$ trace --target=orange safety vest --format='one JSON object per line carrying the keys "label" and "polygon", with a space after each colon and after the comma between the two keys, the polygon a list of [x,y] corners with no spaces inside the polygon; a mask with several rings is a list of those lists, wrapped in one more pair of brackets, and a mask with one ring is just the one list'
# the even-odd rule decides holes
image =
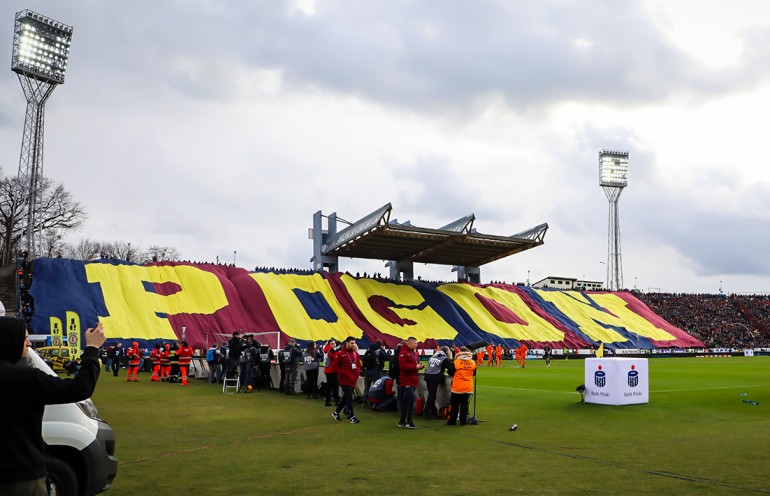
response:
{"label": "orange safety vest", "polygon": [[155,365],[160,365],[161,361],[160,357],[161,351],[160,349],[154,348],[151,352],[151,356],[152,364]]}
{"label": "orange safety vest", "polygon": [[169,351],[164,349],[160,354],[160,362],[162,366],[170,366],[170,355]]}
{"label": "orange safety vest", "polygon": [[186,347],[182,347],[178,349],[176,353],[178,357],[180,367],[181,366],[189,366],[191,359],[193,355],[193,350],[188,346]]}
{"label": "orange safety vest", "polygon": [[454,360],[454,363],[456,371],[453,377],[452,388],[452,392],[457,393],[473,393],[473,378],[476,365],[469,353],[467,357],[459,358]]}
{"label": "orange safety vest", "polygon": [[126,354],[129,360],[129,366],[139,366],[142,355],[141,349],[132,347],[127,350]]}

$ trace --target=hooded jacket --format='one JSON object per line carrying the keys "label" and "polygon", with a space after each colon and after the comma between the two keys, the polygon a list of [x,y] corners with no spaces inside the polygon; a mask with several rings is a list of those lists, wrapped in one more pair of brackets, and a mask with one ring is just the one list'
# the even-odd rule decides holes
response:
{"label": "hooded jacket", "polygon": [[453,376],[452,389],[452,393],[469,394],[473,392],[473,377],[476,371],[476,365],[473,359],[472,353],[468,352],[459,352],[454,361],[455,372]]}
{"label": "hooded jacket", "polygon": [[42,437],[42,421],[45,405],[52,404],[64,404],[88,399],[93,393],[100,370],[98,359],[100,351],[95,347],[87,347],[81,357],[81,367],[74,379],[63,379],[48,374],[31,366],[21,358],[26,339],[26,326],[23,320],[9,317],[0,317],[0,397],[4,398],[0,411],[0,423],[3,427],[3,434],[0,438],[0,480],[4,482],[14,482],[34,480],[45,476],[45,446]]}

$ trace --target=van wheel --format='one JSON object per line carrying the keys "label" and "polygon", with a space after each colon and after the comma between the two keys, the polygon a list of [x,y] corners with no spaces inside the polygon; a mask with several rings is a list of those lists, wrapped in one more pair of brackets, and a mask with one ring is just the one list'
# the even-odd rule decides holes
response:
{"label": "van wheel", "polygon": [[71,468],[65,463],[58,458],[48,457],[46,463],[46,467],[51,486],[51,496],[76,496],[78,493],[78,482],[75,474]]}

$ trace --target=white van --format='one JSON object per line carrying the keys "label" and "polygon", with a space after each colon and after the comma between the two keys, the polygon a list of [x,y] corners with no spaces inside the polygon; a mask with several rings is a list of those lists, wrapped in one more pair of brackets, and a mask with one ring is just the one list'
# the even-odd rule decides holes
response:
{"label": "white van", "polygon": [[[43,439],[49,447],[51,455],[47,467],[54,490],[52,494],[73,494],[89,496],[105,491],[111,486],[116,475],[118,462],[115,456],[115,437],[112,428],[98,417],[98,412],[92,401],[89,399],[75,403],[46,406],[43,421],[42,431]],[[34,350],[29,350],[30,365],[52,375],[57,375],[45,363]]]}

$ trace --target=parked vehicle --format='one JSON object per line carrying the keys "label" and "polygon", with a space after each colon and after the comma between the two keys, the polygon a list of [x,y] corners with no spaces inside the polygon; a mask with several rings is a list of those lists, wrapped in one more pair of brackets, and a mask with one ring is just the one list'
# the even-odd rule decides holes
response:
{"label": "parked vehicle", "polygon": [[[47,466],[53,489],[52,494],[75,494],[85,496],[95,495],[108,489],[112,484],[117,473],[118,460],[115,456],[115,437],[112,428],[98,416],[98,412],[93,402],[89,399],[75,403],[46,406],[43,419],[42,436],[51,451]],[[52,375],[57,375],[34,350],[29,350],[29,364]]]}
{"label": "parked vehicle", "polygon": [[54,346],[48,346],[35,349],[37,352],[46,362],[50,361],[52,365],[51,368],[56,372],[68,372],[67,367],[67,363],[72,361],[69,348],[61,346],[58,347]]}

